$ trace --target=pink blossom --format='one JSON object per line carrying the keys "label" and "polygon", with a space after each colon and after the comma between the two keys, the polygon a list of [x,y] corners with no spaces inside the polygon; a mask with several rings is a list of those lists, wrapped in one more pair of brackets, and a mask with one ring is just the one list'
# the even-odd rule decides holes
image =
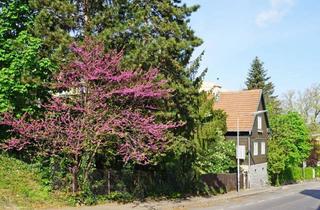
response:
{"label": "pink blossom", "polygon": [[[140,164],[150,164],[152,157],[156,154],[164,152],[168,141],[166,133],[180,125],[170,122],[160,123],[155,116],[155,110],[162,110],[158,105],[160,100],[164,100],[170,97],[170,90],[165,88],[166,81],[158,78],[160,72],[156,69],[151,69],[146,72],[139,70],[124,70],[119,66],[124,53],[115,51],[104,53],[103,44],[96,44],[88,37],[83,45],[72,44],[71,49],[75,55],[75,59],[61,69],[55,78],[54,90],[55,94],[47,104],[42,105],[45,109],[44,117],[39,119],[30,118],[27,114],[19,119],[15,119],[10,114],[5,114],[1,123],[10,126],[13,137],[1,146],[8,150],[22,150],[32,146],[38,149],[38,153],[46,156],[63,153],[67,154],[77,162],[81,161],[82,153],[91,152],[109,145],[111,137],[117,137],[117,153],[122,157],[124,162],[133,161]],[[61,94],[62,89],[66,94]]]}

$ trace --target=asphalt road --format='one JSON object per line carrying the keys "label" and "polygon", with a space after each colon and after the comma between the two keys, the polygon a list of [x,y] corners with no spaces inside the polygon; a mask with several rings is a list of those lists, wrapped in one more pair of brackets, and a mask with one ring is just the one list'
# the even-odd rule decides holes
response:
{"label": "asphalt road", "polygon": [[311,182],[298,185],[291,185],[283,187],[275,191],[244,197],[235,198],[218,202],[213,207],[201,208],[194,208],[200,210],[320,210],[320,182]]}

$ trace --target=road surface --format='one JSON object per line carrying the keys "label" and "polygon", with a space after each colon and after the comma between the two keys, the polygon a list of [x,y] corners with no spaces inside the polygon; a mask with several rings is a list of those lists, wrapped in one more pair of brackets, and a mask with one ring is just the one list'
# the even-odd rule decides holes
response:
{"label": "road surface", "polygon": [[191,208],[198,210],[320,210],[320,182],[312,182],[296,185],[289,185],[278,189],[274,191],[248,196],[230,199],[217,202],[214,206],[210,207],[200,208]]}
{"label": "road surface", "polygon": [[[276,187],[270,187],[259,189],[255,189],[247,191],[243,190],[239,193],[235,192],[231,192],[224,195],[221,195],[209,197],[195,197],[187,199],[177,200],[171,201],[169,200],[132,203],[126,204],[120,204],[114,203],[95,206],[73,207],[60,208],[59,210],[320,210],[320,181],[312,181],[314,182],[309,182],[275,188]],[[58,210],[56,208],[49,210]]]}

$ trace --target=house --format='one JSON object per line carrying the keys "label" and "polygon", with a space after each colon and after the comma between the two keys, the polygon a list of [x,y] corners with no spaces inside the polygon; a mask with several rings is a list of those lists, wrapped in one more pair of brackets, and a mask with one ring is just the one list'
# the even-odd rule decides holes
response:
{"label": "house", "polygon": [[261,187],[268,183],[267,166],[267,142],[269,135],[269,126],[268,115],[266,112],[266,107],[262,91],[263,90],[255,90],[231,91],[220,92],[215,95],[216,101],[214,105],[214,109],[220,109],[226,112],[227,116],[227,131],[225,135],[226,139],[236,141],[237,139],[238,127],[239,129],[239,144],[245,146],[245,159],[240,161],[241,171],[247,176],[246,185],[249,188]]}

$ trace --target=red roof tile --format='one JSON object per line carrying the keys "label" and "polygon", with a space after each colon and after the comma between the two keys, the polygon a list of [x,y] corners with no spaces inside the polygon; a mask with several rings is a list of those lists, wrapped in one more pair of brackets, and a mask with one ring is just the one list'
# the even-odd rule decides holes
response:
{"label": "red roof tile", "polygon": [[221,92],[214,105],[214,109],[221,109],[226,112],[227,116],[227,131],[237,131],[237,118],[239,118],[239,131],[251,131],[254,121],[254,117],[253,112],[257,112],[261,98],[262,90],[258,89],[256,90],[248,90],[232,92]]}

